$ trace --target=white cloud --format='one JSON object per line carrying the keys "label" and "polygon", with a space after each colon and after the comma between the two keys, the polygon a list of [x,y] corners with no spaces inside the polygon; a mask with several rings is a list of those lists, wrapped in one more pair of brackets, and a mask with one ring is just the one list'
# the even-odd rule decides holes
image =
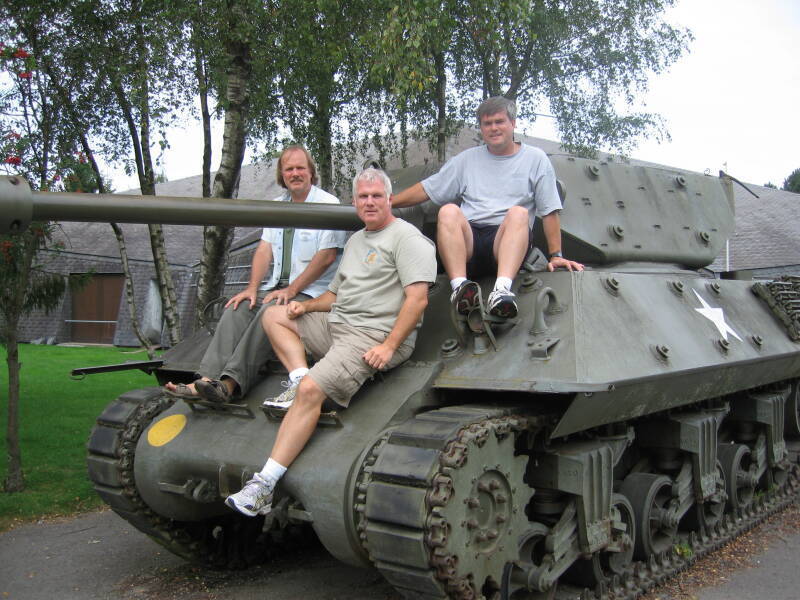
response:
{"label": "white cloud", "polygon": [[647,108],[665,117],[672,141],[668,143],[642,142],[633,154],[638,158],[699,171],[709,169],[715,174],[721,167],[742,181],[760,184],[770,181],[780,186],[787,175],[800,166],[800,121],[797,116],[800,99],[800,43],[796,40],[800,27],[800,4],[795,0],[769,0],[758,2],[747,0],[684,0],[668,14],[671,22],[688,26],[696,36],[690,52],[676,63],[668,73],[653,79],[646,101]]}

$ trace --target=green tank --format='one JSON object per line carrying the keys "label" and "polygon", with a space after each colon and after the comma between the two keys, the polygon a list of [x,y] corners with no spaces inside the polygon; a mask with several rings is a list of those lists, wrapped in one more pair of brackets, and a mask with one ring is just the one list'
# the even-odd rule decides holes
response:
{"label": "green tank", "polygon": [[[564,255],[587,264],[584,272],[541,270],[546,261],[532,252],[514,282],[520,314],[509,322],[496,322],[479,308],[464,318],[450,309],[450,287],[443,273],[434,286],[414,354],[407,363],[364,384],[347,410],[323,414],[314,436],[278,486],[273,512],[265,518],[248,519],[224,507],[223,500],[263,465],[284,414],[262,408],[262,400],[278,394],[286,374],[275,360],[265,362],[263,379],[239,404],[221,405],[170,399],[156,386],[121,395],[99,416],[88,443],[88,473],[99,495],[122,517],[174,553],[216,567],[241,567],[264,559],[273,544],[297,525],[309,524],[330,553],[348,565],[374,566],[406,598],[551,598],[558,587],[586,598],[632,598],[794,499],[797,487],[797,440],[800,436],[800,280],[788,277],[766,282],[716,279],[705,270],[735,230],[732,180],[679,171],[552,155],[565,208],[561,216]],[[32,219],[213,224],[357,228],[359,224],[351,207],[273,205],[261,202],[30,193],[23,181],[0,180],[3,230],[19,229]],[[136,366],[151,370],[159,381],[190,381],[211,333],[202,330],[155,362]],[[434,238],[435,210],[427,205],[398,212]],[[429,166],[392,173],[397,191],[432,172]],[[493,281],[480,281],[485,295]]]}

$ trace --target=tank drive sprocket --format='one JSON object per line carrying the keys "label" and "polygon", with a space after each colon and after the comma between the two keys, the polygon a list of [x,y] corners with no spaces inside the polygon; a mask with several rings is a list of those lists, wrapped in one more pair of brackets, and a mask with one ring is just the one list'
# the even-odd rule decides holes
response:
{"label": "tank drive sprocket", "polygon": [[494,596],[499,592],[505,566],[519,558],[518,537],[530,526],[524,510],[534,492],[523,480],[528,457],[514,455],[517,436],[530,425],[524,417],[510,415],[503,409],[458,406],[424,413],[408,421],[390,433],[386,442],[374,445],[373,458],[364,462],[370,467],[362,474],[360,488],[366,492],[356,506],[361,537],[370,558],[389,581],[402,591],[425,594],[432,597],[468,599]]}

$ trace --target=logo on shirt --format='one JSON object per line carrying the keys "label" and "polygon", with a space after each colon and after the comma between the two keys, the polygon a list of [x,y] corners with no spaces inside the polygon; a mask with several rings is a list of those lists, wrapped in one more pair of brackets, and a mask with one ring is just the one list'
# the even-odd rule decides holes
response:
{"label": "logo on shirt", "polygon": [[364,264],[369,265],[373,265],[377,263],[379,257],[378,253],[374,248],[370,248],[364,257]]}

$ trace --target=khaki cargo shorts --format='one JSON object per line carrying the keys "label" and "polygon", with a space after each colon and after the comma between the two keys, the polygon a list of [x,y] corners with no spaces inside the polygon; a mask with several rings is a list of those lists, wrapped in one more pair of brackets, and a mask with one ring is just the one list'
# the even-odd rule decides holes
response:
{"label": "khaki cargo shorts", "polygon": [[[301,339],[306,349],[317,361],[310,370],[309,374],[331,400],[344,407],[348,406],[350,399],[368,378],[377,371],[363,360],[363,355],[371,348],[383,342],[389,334],[375,329],[353,327],[342,323],[328,323],[328,312],[313,312],[305,314],[298,318],[297,323]],[[403,343],[394,354],[386,368],[390,369],[405,361],[413,351],[413,347]]]}

